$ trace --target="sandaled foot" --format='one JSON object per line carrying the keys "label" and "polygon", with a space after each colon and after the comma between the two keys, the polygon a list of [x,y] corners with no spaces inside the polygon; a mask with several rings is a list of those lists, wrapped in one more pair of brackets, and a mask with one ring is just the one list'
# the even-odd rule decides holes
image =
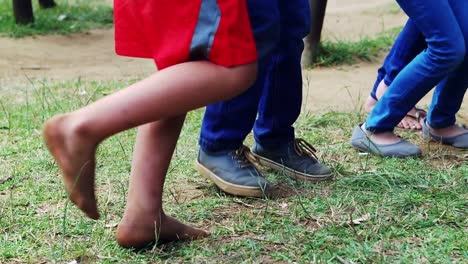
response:
{"label": "sandaled foot", "polygon": [[[422,128],[420,121],[426,117],[428,112],[416,106],[412,109],[411,109],[399,123],[397,127],[405,129],[416,130],[421,130]],[[364,104],[364,109],[367,113],[371,113],[373,109],[377,102],[372,96],[369,96]]]}
{"label": "sandaled foot", "polygon": [[120,246],[127,248],[141,249],[154,244],[176,241],[194,240],[209,236],[209,233],[201,229],[195,228],[182,223],[176,219],[168,216],[162,213],[160,219],[148,218],[149,214],[137,214],[141,217],[138,217],[134,214],[130,215],[126,213],[123,219],[119,225],[117,231],[117,241]]}
{"label": "sandaled foot", "polygon": [[362,129],[361,125],[357,125],[353,133],[350,141],[352,146],[358,150],[374,154],[379,156],[386,157],[400,157],[419,156],[422,154],[421,149],[417,146],[405,140],[399,139],[395,141],[392,139],[386,143],[378,142],[374,142],[371,137],[367,132]]}
{"label": "sandaled foot", "polygon": [[422,127],[423,137],[427,139],[430,139],[443,144],[452,146],[456,148],[463,149],[468,149],[468,129],[463,126],[454,125],[447,128],[441,129],[434,129],[430,127],[425,119],[421,123]]}
{"label": "sandaled foot", "polygon": [[421,130],[422,128],[421,124],[421,120],[425,118],[427,116],[427,112],[421,108],[415,107],[409,112],[408,112],[398,125],[399,128],[415,130]]}
{"label": "sandaled foot", "polygon": [[96,145],[89,142],[89,139],[79,133],[71,126],[67,115],[61,115],[48,120],[43,127],[43,137],[48,149],[56,161],[62,173],[63,179],[66,189],[69,194],[69,199],[81,210],[93,219],[99,219],[99,214],[97,208],[94,190],[95,160],[95,155]]}

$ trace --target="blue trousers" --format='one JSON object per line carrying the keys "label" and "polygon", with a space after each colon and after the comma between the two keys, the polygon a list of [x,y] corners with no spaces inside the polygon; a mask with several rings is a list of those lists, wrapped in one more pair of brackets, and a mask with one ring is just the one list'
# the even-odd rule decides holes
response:
{"label": "blue trousers", "polygon": [[468,61],[465,57],[468,40],[468,3],[464,0],[396,0],[425,38],[428,48],[419,54],[398,74],[384,94],[380,99],[367,119],[366,124],[367,129],[376,133],[388,131],[392,131],[398,123],[415,104],[435,86],[437,85],[428,114],[427,120],[432,127],[439,128],[449,127],[454,124],[456,120],[455,116],[461,106],[463,98],[468,86]]}
{"label": "blue trousers", "polygon": [[290,1],[276,0],[248,0],[250,18],[256,41],[259,56],[258,67],[258,75],[256,83],[245,92],[236,98],[207,106],[202,125],[199,143],[202,150],[207,151],[227,151],[239,148],[243,143],[245,138],[253,128],[255,140],[263,146],[268,147],[274,147],[288,142],[294,139],[294,131],[293,124],[300,114],[302,99],[302,77],[300,59],[304,47],[303,38],[308,34],[310,27],[310,12],[308,0],[294,0]]}
{"label": "blue trousers", "polygon": [[427,47],[424,37],[414,23],[409,19],[398,36],[389,53],[385,59],[383,65],[378,70],[377,78],[370,94],[375,100],[378,100],[376,94],[377,88],[381,81],[383,80],[386,85],[390,86],[393,81],[401,70],[407,65],[419,54]]}

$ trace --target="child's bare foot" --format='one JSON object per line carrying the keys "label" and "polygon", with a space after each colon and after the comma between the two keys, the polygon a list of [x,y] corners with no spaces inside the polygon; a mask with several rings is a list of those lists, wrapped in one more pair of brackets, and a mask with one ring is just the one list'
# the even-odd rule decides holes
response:
{"label": "child's bare foot", "polygon": [[132,248],[139,249],[144,248],[154,243],[189,240],[193,240],[209,236],[209,233],[203,230],[186,225],[174,218],[168,216],[161,212],[159,219],[155,219],[149,214],[131,213],[127,210],[117,230],[117,241],[119,245],[125,248]]}
{"label": "child's bare foot", "polygon": [[64,183],[70,199],[75,205],[93,219],[99,219],[99,214],[97,208],[94,190],[95,156],[96,144],[90,141],[87,135],[80,134],[70,123],[71,122],[66,114],[49,119],[44,125],[43,130],[43,137],[48,149],[55,159],[62,173]]}

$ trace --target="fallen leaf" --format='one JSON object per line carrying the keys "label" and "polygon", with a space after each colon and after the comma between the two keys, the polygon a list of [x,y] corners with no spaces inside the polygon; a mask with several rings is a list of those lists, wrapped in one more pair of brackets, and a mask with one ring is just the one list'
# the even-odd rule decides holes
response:
{"label": "fallen leaf", "polygon": [[107,228],[114,228],[118,226],[118,223],[109,223],[104,226]]}
{"label": "fallen leaf", "polygon": [[66,19],[67,17],[67,15],[65,14],[60,14],[62,15],[58,16],[57,20],[60,21],[62,21]]}
{"label": "fallen leaf", "polygon": [[368,213],[359,218],[355,219],[352,220],[352,224],[358,225],[369,220],[370,218],[370,214]]}

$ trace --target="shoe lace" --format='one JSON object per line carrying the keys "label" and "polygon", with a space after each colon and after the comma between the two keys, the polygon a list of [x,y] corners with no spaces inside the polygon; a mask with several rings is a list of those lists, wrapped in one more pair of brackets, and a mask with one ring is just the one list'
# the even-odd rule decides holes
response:
{"label": "shoe lace", "polygon": [[233,159],[236,160],[240,168],[248,168],[253,166],[250,160],[253,156],[251,153],[249,148],[244,145],[239,148],[240,149],[235,150],[232,156]]}
{"label": "shoe lace", "polygon": [[305,155],[313,158],[318,159],[317,155],[316,154],[317,150],[308,142],[305,140],[301,138],[296,138],[294,141],[294,149],[296,153],[300,156],[304,156]]}

